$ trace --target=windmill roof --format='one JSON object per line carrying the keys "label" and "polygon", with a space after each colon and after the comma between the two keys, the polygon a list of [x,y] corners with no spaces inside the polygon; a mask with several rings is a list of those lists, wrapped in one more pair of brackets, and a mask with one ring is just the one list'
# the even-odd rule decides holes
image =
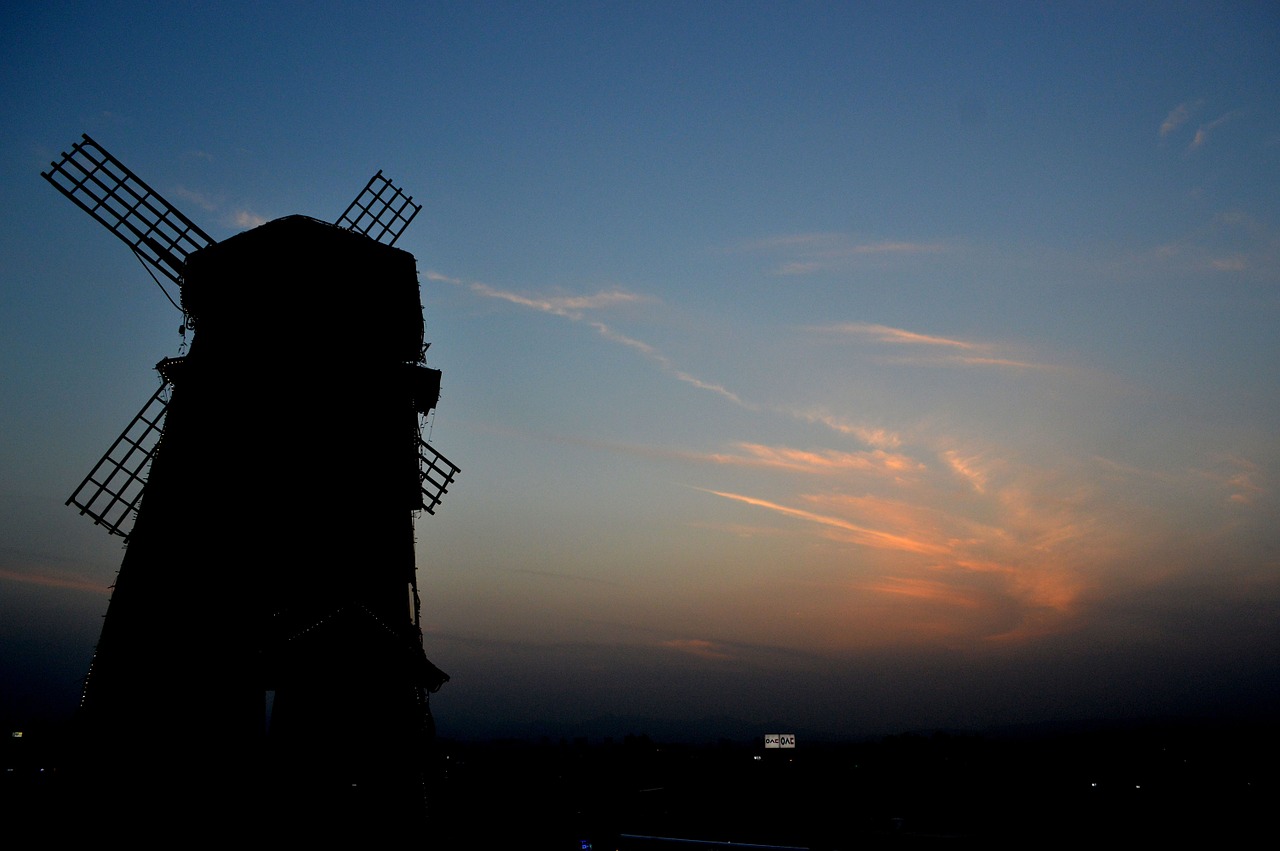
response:
{"label": "windmill roof", "polygon": [[195,323],[199,337],[207,337],[211,325],[234,330],[237,336],[258,337],[271,327],[304,331],[313,337],[338,335],[352,351],[384,352],[393,348],[398,360],[417,360],[422,346],[423,321],[414,255],[355,232],[307,216],[295,215],[277,219],[191,254],[186,264],[182,286],[183,307]]}

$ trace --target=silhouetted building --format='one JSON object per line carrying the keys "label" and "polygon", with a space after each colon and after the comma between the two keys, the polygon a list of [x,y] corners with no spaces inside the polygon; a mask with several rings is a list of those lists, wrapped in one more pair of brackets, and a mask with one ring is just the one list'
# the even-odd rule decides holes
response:
{"label": "silhouetted building", "polygon": [[[357,231],[298,215],[177,255],[124,213],[114,225],[51,176],[51,181],[127,241],[121,225],[138,235],[132,247],[180,284],[185,325],[196,330],[188,354],[156,366],[171,391],[148,471],[109,454],[70,501],[116,532],[122,521],[93,507],[95,497],[137,512],[84,693],[77,779],[91,809],[118,825],[204,825],[206,830],[328,834],[374,829],[394,835],[422,826],[425,809],[425,751],[431,734],[427,696],[448,678],[424,656],[419,628],[414,545],[414,513],[433,508],[458,469],[422,443],[420,417],[437,403],[441,373],[425,367],[422,310],[414,256]],[[141,500],[111,480],[144,478]],[[126,180],[150,190],[127,173],[114,193],[141,196]],[[155,195],[161,219],[181,217]],[[160,416],[150,415],[145,432],[158,436]],[[126,430],[125,448],[145,443]]]}

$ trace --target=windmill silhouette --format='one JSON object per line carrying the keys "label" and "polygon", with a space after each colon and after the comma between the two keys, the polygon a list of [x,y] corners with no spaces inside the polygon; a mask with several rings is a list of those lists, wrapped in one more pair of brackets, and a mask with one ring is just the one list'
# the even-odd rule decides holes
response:
{"label": "windmill silhouette", "polygon": [[159,361],[160,387],[67,501],[127,544],[81,703],[81,781],[105,816],[178,819],[220,814],[223,824],[307,824],[317,833],[375,821],[387,829],[419,822],[426,811],[423,755],[431,734],[429,695],[448,679],[423,653],[414,547],[416,515],[434,512],[460,469],[422,440],[423,419],[437,404],[441,373],[425,366],[424,326],[415,259],[392,245],[421,208],[378,172],[334,224],[292,215],[217,242],[86,135],[42,176],[127,244],[142,261],[180,288],[181,332],[194,331],[188,353]]}

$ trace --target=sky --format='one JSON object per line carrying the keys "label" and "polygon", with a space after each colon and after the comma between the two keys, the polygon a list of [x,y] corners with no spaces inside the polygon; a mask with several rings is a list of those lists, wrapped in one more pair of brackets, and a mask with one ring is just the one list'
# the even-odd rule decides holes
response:
{"label": "sky", "polygon": [[[786,730],[819,737],[1145,718],[1268,715],[1280,707],[1280,343],[1280,7],[1265,3],[117,3],[5,3],[0,25],[0,715],[23,722],[73,709],[122,553],[120,542],[62,503],[156,387],[155,362],[180,351],[179,316],[127,248],[42,180],[39,173],[87,132],[218,240],[290,213],[334,220],[378,168],[424,205],[398,245],[417,257],[432,365],[445,377],[429,440],[463,470],[439,509],[416,524],[427,655],[454,678],[431,700],[440,734],[464,737],[531,731],[719,735]],[[305,353],[309,329],[283,327],[280,350]]]}

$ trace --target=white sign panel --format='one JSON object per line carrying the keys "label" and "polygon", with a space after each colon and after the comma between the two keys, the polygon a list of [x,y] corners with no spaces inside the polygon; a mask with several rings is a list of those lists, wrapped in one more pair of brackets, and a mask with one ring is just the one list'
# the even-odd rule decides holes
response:
{"label": "white sign panel", "polygon": [[794,734],[765,734],[765,749],[782,748],[796,748],[796,738]]}

